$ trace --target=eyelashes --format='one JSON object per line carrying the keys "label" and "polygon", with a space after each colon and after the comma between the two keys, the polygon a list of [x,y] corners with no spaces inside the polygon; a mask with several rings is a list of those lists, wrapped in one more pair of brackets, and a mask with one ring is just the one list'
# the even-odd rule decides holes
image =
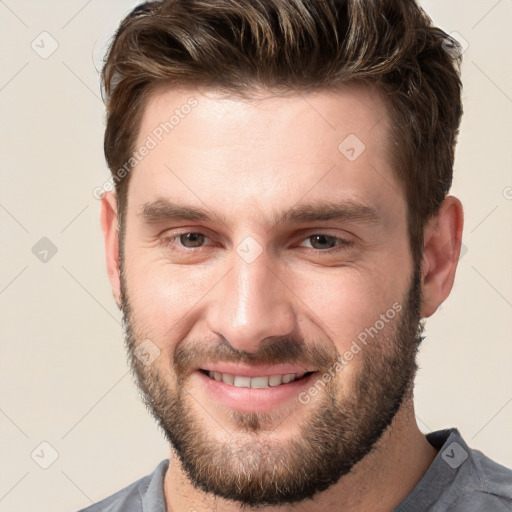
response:
{"label": "eyelashes", "polygon": [[[301,239],[302,243],[295,246],[305,248],[316,253],[325,253],[330,254],[344,250],[354,245],[354,242],[335,236],[319,232],[311,234]],[[174,251],[180,251],[189,252],[197,250],[202,250],[208,247],[215,247],[215,243],[204,246],[204,242],[212,239],[202,232],[191,231],[187,231],[163,237],[163,246]],[[315,239],[315,244],[319,239],[321,244],[326,242],[333,245],[326,248],[312,247],[305,247],[301,244]],[[192,245],[183,245],[189,243]]]}

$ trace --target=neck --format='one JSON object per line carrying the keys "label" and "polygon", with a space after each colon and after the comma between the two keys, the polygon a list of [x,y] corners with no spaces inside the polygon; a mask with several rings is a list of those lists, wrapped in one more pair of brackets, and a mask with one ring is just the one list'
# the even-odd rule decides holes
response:
{"label": "neck", "polygon": [[[412,490],[424,475],[438,453],[428,442],[417,426],[412,398],[408,396],[404,401],[393,422],[369,454],[353,468],[351,472],[344,476],[333,486],[314,497],[314,501],[310,500],[295,504],[257,508],[258,512],[313,512],[326,511],[361,512],[369,510],[377,512],[388,512],[394,510]],[[214,497],[194,488],[186,476],[175,453],[171,450],[170,463],[164,481],[164,490],[167,512],[177,512],[221,510],[227,512],[235,512],[252,510],[239,504]]]}

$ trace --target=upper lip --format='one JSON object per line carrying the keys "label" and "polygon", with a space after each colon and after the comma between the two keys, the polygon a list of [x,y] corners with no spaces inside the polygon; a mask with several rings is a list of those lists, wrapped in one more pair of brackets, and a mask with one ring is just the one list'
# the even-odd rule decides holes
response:
{"label": "upper lip", "polygon": [[210,363],[200,367],[199,369],[209,371],[223,373],[238,376],[252,377],[267,376],[291,374],[301,374],[314,371],[316,370],[308,368],[295,364],[260,365],[235,364],[218,362],[220,363]]}

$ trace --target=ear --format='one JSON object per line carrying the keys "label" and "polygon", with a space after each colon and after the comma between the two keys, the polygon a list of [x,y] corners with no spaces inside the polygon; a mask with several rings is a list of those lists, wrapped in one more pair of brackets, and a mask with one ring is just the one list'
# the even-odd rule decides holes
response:
{"label": "ear", "polygon": [[422,263],[422,281],[423,297],[421,309],[421,314],[423,318],[431,316],[448,296],[452,288],[461,248],[463,225],[463,209],[460,200],[453,196],[447,196],[441,205],[438,214],[430,220],[424,231],[424,249]]}
{"label": "ear", "polygon": [[117,215],[117,201],[114,192],[105,192],[101,200],[101,205],[100,220],[104,238],[107,269],[113,295],[118,307],[121,308],[120,278],[119,257],[119,245]]}

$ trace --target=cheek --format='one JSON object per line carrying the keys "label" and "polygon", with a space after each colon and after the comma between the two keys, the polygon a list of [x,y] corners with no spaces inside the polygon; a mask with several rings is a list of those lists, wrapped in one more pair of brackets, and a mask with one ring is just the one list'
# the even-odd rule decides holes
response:
{"label": "cheek", "polygon": [[127,252],[125,267],[125,279],[132,313],[139,329],[147,336],[167,342],[177,338],[185,330],[201,301],[216,282],[213,278],[211,270],[197,266],[182,267],[170,265],[159,257],[154,258],[150,256]]}
{"label": "cheek", "polygon": [[[339,353],[343,354],[364,330],[373,327],[395,302],[401,302],[408,283],[408,276],[404,269],[407,263],[404,258],[400,258],[395,246],[394,251],[380,252],[378,265],[375,258],[367,258],[350,266],[335,268],[321,268],[306,264],[293,265],[282,269],[282,277],[290,292],[283,293],[295,313],[296,319],[306,337],[330,339]],[[221,260],[207,264],[177,265],[170,264],[158,251],[144,251],[127,243],[125,254],[125,277],[130,304],[138,330],[142,335],[158,341],[162,349],[174,346],[187,336],[192,328],[206,318],[209,307],[214,307],[212,300],[219,299],[218,290],[213,292],[229,269],[229,265],[223,265]]]}
{"label": "cheek", "polygon": [[380,332],[382,325],[381,315],[391,312],[394,316],[393,304],[402,301],[403,293],[402,283],[389,279],[389,272],[365,272],[351,268],[345,268],[329,275],[316,276],[312,274],[308,276],[296,277],[296,286],[293,291],[302,299],[298,303],[304,313],[309,319],[313,323],[333,341],[337,350],[341,354],[350,349],[352,343],[360,335],[364,336],[365,330],[376,326]]}

